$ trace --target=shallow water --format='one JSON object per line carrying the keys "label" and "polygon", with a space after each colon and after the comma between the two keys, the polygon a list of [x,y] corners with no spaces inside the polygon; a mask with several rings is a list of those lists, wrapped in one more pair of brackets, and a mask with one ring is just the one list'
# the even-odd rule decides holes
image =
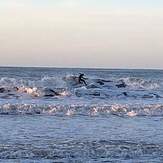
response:
{"label": "shallow water", "polygon": [[[62,69],[40,68],[0,68],[0,88],[4,88],[0,95],[0,162],[6,163],[17,162],[29,163],[30,162],[42,163],[61,162],[89,162],[87,163],[102,162],[144,162],[163,162],[163,97],[163,89],[162,85],[163,81],[163,71],[157,70],[107,70],[85,69]],[[76,84],[72,79],[72,75],[78,75],[79,72],[84,72],[89,79],[87,80],[88,86]],[[119,88],[115,85],[121,84],[123,80],[127,86]],[[50,89],[60,93],[54,95]]]}

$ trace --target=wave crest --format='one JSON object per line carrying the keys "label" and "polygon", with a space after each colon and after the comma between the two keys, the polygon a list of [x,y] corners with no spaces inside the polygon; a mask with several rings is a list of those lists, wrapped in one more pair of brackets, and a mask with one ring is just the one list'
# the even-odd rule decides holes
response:
{"label": "wave crest", "polygon": [[65,116],[79,115],[90,116],[106,116],[110,115],[123,116],[131,117],[138,116],[163,116],[163,104],[159,104],[143,105],[145,106],[139,105],[119,105],[121,104],[105,105],[101,106],[95,105],[49,105],[43,104],[45,105],[33,104],[11,104],[7,103],[9,104],[4,104],[0,106],[0,114],[3,115],[33,115],[37,114],[41,115],[46,115]]}
{"label": "wave crest", "polygon": [[145,80],[140,78],[128,77],[126,78],[122,78],[121,80],[125,82],[127,86],[131,87],[129,88],[138,89],[158,89],[160,87],[159,83],[154,82],[156,81],[150,80]]}

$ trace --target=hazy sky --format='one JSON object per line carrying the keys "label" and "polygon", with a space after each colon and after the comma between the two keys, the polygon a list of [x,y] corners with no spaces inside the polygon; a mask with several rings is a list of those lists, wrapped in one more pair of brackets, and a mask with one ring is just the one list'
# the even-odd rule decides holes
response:
{"label": "hazy sky", "polygon": [[66,67],[95,67],[118,68],[163,68],[163,0],[0,0],[0,66],[43,66]]}

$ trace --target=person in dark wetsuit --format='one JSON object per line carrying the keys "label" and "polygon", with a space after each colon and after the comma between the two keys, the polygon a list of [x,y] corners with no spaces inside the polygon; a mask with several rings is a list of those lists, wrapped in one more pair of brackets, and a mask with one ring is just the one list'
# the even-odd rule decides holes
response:
{"label": "person in dark wetsuit", "polygon": [[87,84],[85,80],[87,79],[85,77],[84,79],[84,74],[80,74],[78,78],[79,78],[79,82],[80,84],[84,83],[85,85],[86,87],[87,85]]}

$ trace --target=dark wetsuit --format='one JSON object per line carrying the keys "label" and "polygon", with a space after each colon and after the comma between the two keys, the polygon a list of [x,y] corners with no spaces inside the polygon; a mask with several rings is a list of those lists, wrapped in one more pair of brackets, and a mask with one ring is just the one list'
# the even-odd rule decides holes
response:
{"label": "dark wetsuit", "polygon": [[82,84],[83,83],[87,86],[86,82],[85,81],[86,78],[84,78],[84,74],[80,74],[78,78],[79,78],[79,83]]}

